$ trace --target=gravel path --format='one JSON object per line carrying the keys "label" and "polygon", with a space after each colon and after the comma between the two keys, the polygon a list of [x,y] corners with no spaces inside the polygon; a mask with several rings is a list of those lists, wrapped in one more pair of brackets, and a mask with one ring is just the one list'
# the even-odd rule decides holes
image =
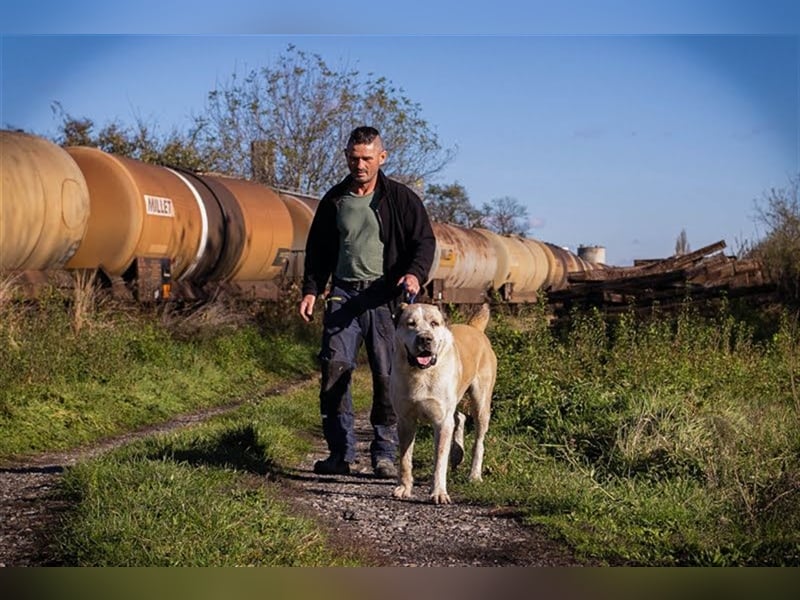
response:
{"label": "gravel path", "polygon": [[[454,504],[437,506],[427,502],[429,482],[416,480],[413,499],[399,500],[392,497],[395,481],[373,478],[369,455],[369,424],[363,416],[356,420],[358,443],[358,462],[349,476],[318,476],[312,470],[314,461],[327,455],[322,442],[314,454],[308,456],[297,470],[288,473],[288,488],[295,490],[290,496],[303,514],[313,514],[324,523],[333,539],[356,550],[377,566],[579,566],[583,564],[575,559],[567,548],[549,539],[536,529],[522,525],[515,510],[510,508],[469,505],[453,495]],[[491,485],[490,478],[485,478],[483,485]]]}
{"label": "gravel path", "polygon": [[[285,496],[300,513],[315,518],[328,533],[332,543],[376,566],[576,566],[581,565],[565,547],[550,540],[534,528],[522,526],[514,510],[466,504],[455,495],[453,505],[437,506],[427,503],[426,482],[417,482],[414,499],[401,501],[391,497],[394,481],[377,479],[371,476],[367,442],[368,423],[360,418],[357,422],[359,442],[359,461],[351,475],[329,477],[312,474],[313,461],[325,455],[322,444],[296,469],[280,474],[278,484],[284,486]],[[183,417],[158,427],[116,438],[95,446],[68,452],[44,454],[24,462],[0,465],[0,566],[35,566],[56,565],[48,541],[48,534],[67,508],[54,494],[63,470],[73,464],[143,436],[176,429],[226,411],[230,406]],[[492,485],[488,478],[483,485]]]}

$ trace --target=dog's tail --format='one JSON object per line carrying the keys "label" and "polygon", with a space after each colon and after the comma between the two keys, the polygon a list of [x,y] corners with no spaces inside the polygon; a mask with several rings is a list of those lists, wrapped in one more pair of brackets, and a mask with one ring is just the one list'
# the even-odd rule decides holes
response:
{"label": "dog's tail", "polygon": [[481,331],[485,331],[489,321],[490,315],[489,305],[485,303],[479,308],[478,312],[469,319],[468,324],[469,325]]}

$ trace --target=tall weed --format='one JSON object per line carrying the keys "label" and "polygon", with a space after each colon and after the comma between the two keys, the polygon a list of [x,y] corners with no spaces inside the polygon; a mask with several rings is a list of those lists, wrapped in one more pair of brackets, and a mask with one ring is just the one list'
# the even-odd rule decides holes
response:
{"label": "tall weed", "polygon": [[88,320],[93,315],[96,305],[98,292],[95,285],[96,281],[96,270],[85,270],[74,270],[72,281],[72,296],[71,311],[73,331],[77,334],[82,330]]}

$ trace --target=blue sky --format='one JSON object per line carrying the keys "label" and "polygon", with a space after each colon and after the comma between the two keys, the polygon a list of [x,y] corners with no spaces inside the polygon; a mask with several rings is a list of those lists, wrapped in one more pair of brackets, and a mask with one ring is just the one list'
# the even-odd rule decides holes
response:
{"label": "blue sky", "polygon": [[731,251],[761,234],[754,219],[755,202],[771,187],[785,187],[800,170],[800,9],[791,2],[764,0],[758,3],[617,1],[542,3],[493,3],[490,8],[468,10],[456,2],[405,2],[401,8],[307,1],[276,13],[262,2],[228,3],[224,11],[205,1],[167,4],[144,0],[131,8],[96,2],[62,3],[32,0],[12,11],[5,3],[0,16],[0,124],[50,135],[58,125],[50,106],[57,100],[70,115],[92,118],[98,124],[142,118],[166,131],[202,112],[208,92],[231,76],[268,63],[290,44],[321,55],[331,66],[343,65],[387,77],[417,103],[446,146],[458,147],[456,158],[437,179],[440,183],[461,182],[476,205],[503,196],[513,196],[529,209],[531,236],[574,249],[580,244],[606,246],[608,263],[626,265],[636,258],[669,257],[683,228],[693,249],[724,239]]}

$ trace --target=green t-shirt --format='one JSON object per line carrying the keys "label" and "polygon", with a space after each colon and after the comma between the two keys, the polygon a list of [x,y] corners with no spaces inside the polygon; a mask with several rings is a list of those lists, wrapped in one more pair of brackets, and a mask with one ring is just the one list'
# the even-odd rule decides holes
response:
{"label": "green t-shirt", "polygon": [[341,198],[337,215],[337,225],[340,237],[339,253],[335,276],[346,281],[371,280],[383,276],[383,243],[380,238],[378,219],[372,205],[374,193],[358,196],[351,193]]}

